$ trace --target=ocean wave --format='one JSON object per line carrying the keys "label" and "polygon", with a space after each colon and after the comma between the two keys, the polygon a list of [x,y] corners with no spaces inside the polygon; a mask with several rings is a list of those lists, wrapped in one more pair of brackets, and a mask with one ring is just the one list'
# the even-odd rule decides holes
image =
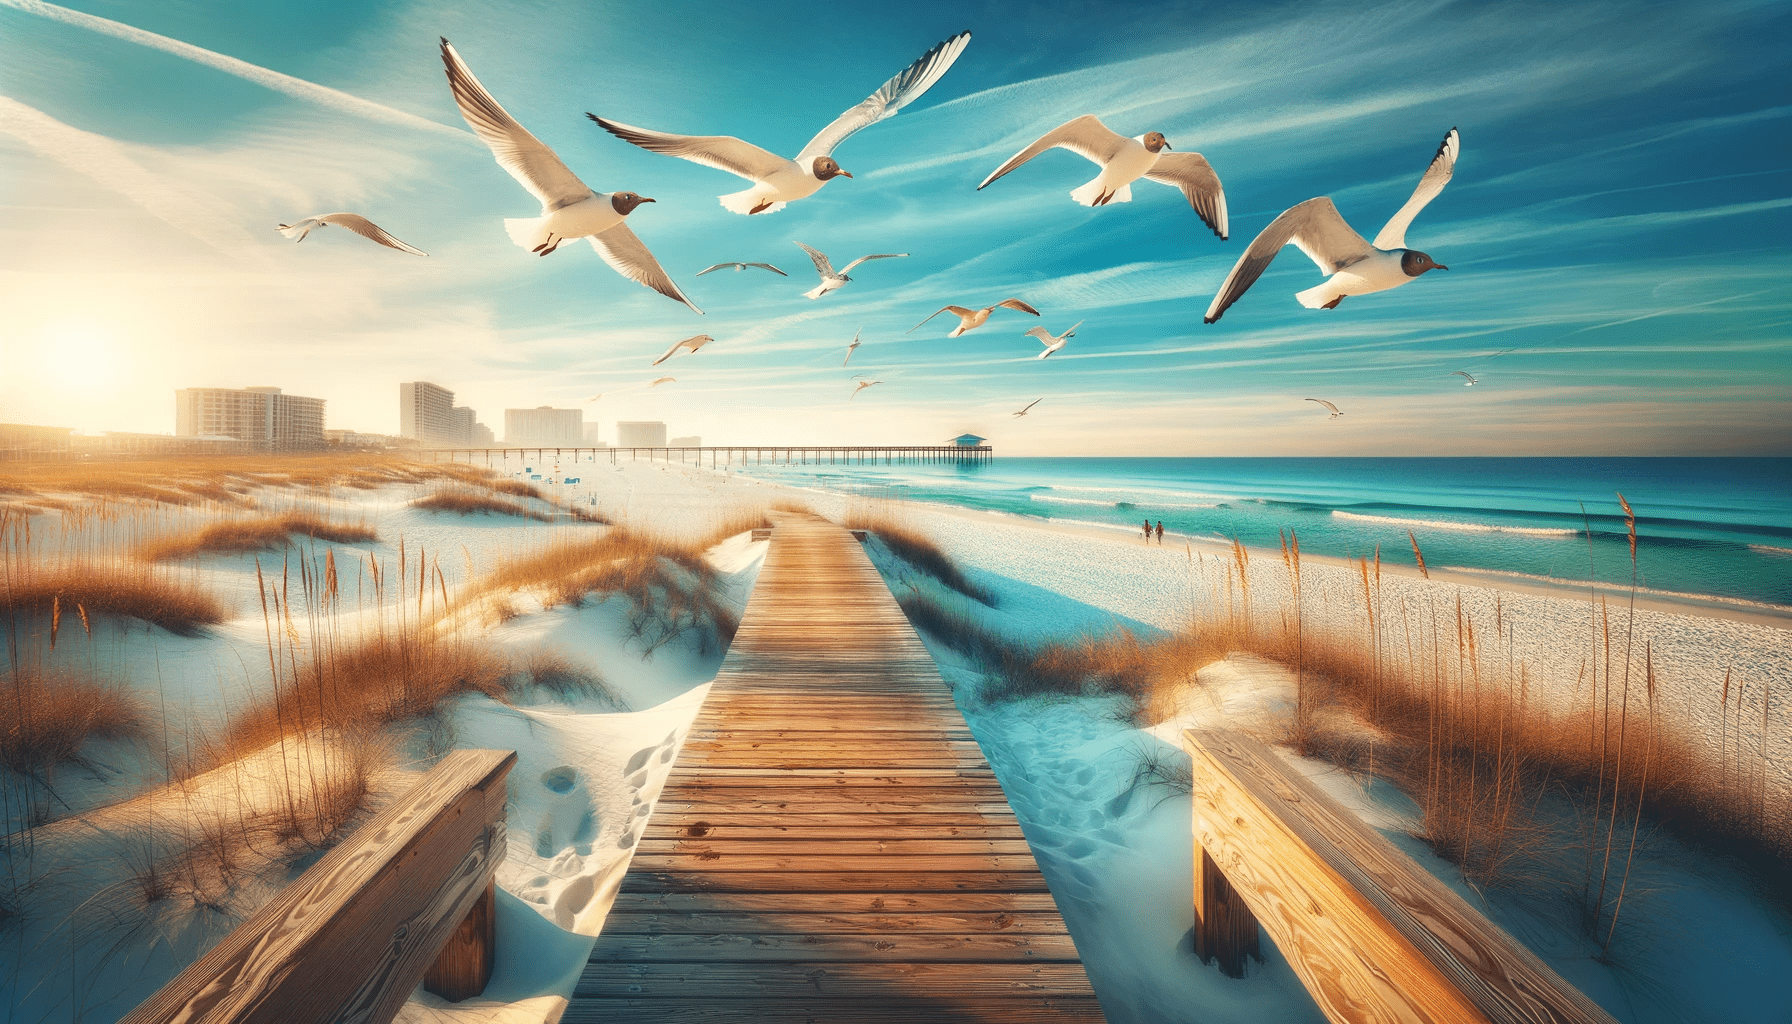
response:
{"label": "ocean wave", "polygon": [[1232,497],[1204,492],[1196,492],[1147,487],[1135,487],[1115,485],[1103,486],[1051,485],[1049,489],[1056,491],[1067,491],[1081,493],[1115,495],[1113,500],[1137,502],[1140,496],[1164,497],[1186,499],[1211,499],[1215,501],[1238,500]]}
{"label": "ocean wave", "polygon": [[1408,529],[1424,528],[1471,532],[1509,533],[1532,536],[1578,536],[1580,532],[1569,528],[1551,528],[1523,527],[1422,519],[1412,519],[1370,515],[1334,510],[1332,516],[1343,519],[1396,525]]}
{"label": "ocean wave", "polygon": [[[1700,603],[1709,603],[1767,610],[1782,614],[1792,614],[1792,606],[1720,595],[1667,590],[1638,586],[1636,593]],[[1587,588],[1588,581],[1476,567],[1447,565],[1438,567],[1448,571],[1486,577],[1520,579],[1544,583],[1570,590]],[[1618,582],[1597,581],[1593,586],[1610,592],[1629,593],[1630,587]]]}
{"label": "ocean wave", "polygon": [[1117,500],[1078,498],[1033,493],[1028,496],[1030,501],[1058,504],[1090,506],[1112,508],[1116,509],[1146,507],[1154,509],[1208,509],[1221,507],[1216,503],[1180,503],[1158,502],[1143,503],[1129,500]]}
{"label": "ocean wave", "polygon": [[1792,556],[1792,548],[1779,547],[1770,545],[1755,544],[1748,545],[1750,550],[1768,554],[1786,556]]}

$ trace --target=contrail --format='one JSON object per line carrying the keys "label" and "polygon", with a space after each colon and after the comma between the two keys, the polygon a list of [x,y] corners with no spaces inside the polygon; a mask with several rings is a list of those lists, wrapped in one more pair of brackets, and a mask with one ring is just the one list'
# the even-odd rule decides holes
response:
{"label": "contrail", "polygon": [[402,125],[473,142],[479,141],[469,132],[305,80],[297,78],[168,37],[110,20],[35,0],[0,0],[1,5],[166,52],[242,78],[296,98],[373,120]]}

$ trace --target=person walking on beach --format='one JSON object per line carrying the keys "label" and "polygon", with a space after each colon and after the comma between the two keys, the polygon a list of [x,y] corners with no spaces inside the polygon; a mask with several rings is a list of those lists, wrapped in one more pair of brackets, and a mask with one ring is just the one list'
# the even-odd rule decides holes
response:
{"label": "person walking on beach", "polygon": [[1143,526],[1144,538],[1149,545],[1152,535],[1152,528],[1150,519],[1144,519]]}
{"label": "person walking on beach", "polygon": [[1161,520],[1156,523],[1155,531],[1157,543],[1161,546],[1164,530],[1163,524]]}

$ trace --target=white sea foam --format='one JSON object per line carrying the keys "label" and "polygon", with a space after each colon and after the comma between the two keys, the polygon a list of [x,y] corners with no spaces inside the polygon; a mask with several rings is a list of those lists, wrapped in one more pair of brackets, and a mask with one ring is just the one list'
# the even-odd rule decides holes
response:
{"label": "white sea foam", "polygon": [[1779,547],[1770,545],[1754,544],[1747,545],[1750,550],[1768,554],[1786,556],[1792,556],[1792,548]]}
{"label": "white sea foam", "polygon": [[1415,519],[1370,515],[1334,510],[1331,514],[1335,517],[1349,520],[1390,524],[1409,529],[1426,528],[1470,532],[1508,533],[1532,536],[1576,536],[1578,531],[1566,528],[1537,528],[1423,519]]}
{"label": "white sea foam", "polygon": [[1066,497],[1034,493],[1029,496],[1032,501],[1045,503],[1092,506],[1114,508],[1122,503],[1141,504],[1154,509],[1208,509],[1220,507],[1214,503],[1130,502],[1125,499],[1095,499]]}
{"label": "white sea foam", "polygon": [[[1694,602],[1763,609],[1782,614],[1792,614],[1792,606],[1718,595],[1667,590],[1638,586],[1636,593]],[[1578,588],[1584,590],[1588,585],[1586,581],[1500,570],[1462,566],[1440,566],[1439,569],[1486,577],[1520,579],[1545,583],[1570,589]],[[1603,581],[1593,584],[1599,589],[1611,592],[1628,593],[1630,588],[1622,583]]]}
{"label": "white sea foam", "polygon": [[1115,495],[1115,501],[1134,501],[1140,495],[1186,499],[1211,499],[1215,501],[1230,501],[1241,500],[1233,496],[1168,489],[1146,487],[1055,485],[1049,485],[1053,492],[1072,492],[1096,494]]}

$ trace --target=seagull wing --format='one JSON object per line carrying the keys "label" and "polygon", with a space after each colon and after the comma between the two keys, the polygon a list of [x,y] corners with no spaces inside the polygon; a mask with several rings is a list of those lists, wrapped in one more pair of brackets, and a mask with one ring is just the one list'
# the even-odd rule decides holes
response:
{"label": "seagull wing", "polygon": [[1390,250],[1405,248],[1406,231],[1418,213],[1441,192],[1453,175],[1454,164],[1459,156],[1461,143],[1459,131],[1453,127],[1445,137],[1411,197],[1406,203],[1383,227],[1373,241],[1376,248]]}
{"label": "seagull wing", "polygon": [[276,228],[284,237],[298,241],[303,241],[308,235],[310,231],[323,225],[323,218],[316,216],[301,219],[291,224],[277,224]]}
{"label": "seagull wing", "polygon": [[769,263],[757,262],[743,264],[745,266],[756,267],[768,270],[781,276],[790,276]]}
{"label": "seagull wing", "polygon": [[1008,298],[997,304],[995,308],[1007,308],[1039,316],[1039,311],[1019,298]]}
{"label": "seagull wing", "polygon": [[810,257],[818,274],[824,279],[841,276],[834,271],[828,256],[798,241],[794,243],[800,246]]}
{"label": "seagull wing", "polygon": [[732,136],[684,136],[635,127],[610,120],[588,113],[587,116],[612,135],[652,152],[679,157],[700,164],[731,173],[754,182],[762,182],[778,171],[785,168],[790,162],[757,146]]}
{"label": "seagull wing", "polygon": [[1283,246],[1291,243],[1296,245],[1317,264],[1322,272],[1329,275],[1366,257],[1373,251],[1369,244],[1345,222],[1329,197],[1319,197],[1290,208],[1265,227],[1241,256],[1215,296],[1203,320],[1213,324],[1259,278]]}
{"label": "seagull wing", "polygon": [[1051,130],[996,169],[978,186],[979,190],[1051,148],[1062,147],[1104,167],[1124,146],[1128,140],[1110,130],[1094,115],[1083,115]]}
{"label": "seagull wing", "polygon": [[731,268],[740,269],[743,264],[733,263],[718,263],[698,272],[695,276],[702,276],[711,272],[726,268]]}
{"label": "seagull wing", "polygon": [[843,113],[807,143],[795,160],[805,169],[819,156],[830,155],[837,146],[859,130],[894,115],[902,108],[920,97],[947,72],[969,42],[972,33],[965,31],[937,44],[904,70],[888,80],[868,98]]}
{"label": "seagull wing", "polygon": [[1056,336],[1051,335],[1049,331],[1041,326],[1036,326],[1029,329],[1024,333],[1028,336],[1032,336],[1037,338],[1045,345],[1049,346],[1057,340]]}
{"label": "seagull wing", "polygon": [[683,303],[701,315],[703,311],[687,298],[669,276],[640,239],[624,224],[618,224],[588,238],[592,246],[609,265],[622,275]]}
{"label": "seagull wing", "polygon": [[660,357],[653,361],[651,365],[656,366],[661,364],[671,357],[684,345],[684,341],[679,341],[671,345]]}
{"label": "seagull wing", "polygon": [[904,253],[902,254],[877,254],[867,255],[855,260],[850,263],[839,272],[844,276],[853,269],[866,261],[879,259],[908,257],[909,254]]}
{"label": "seagull wing", "polygon": [[319,221],[338,225],[385,246],[420,256],[427,256],[428,254],[396,238],[363,216],[351,213],[331,213],[315,219]]}
{"label": "seagull wing", "polygon": [[1329,401],[1311,398],[1308,398],[1304,400],[1315,402],[1322,405],[1334,415],[1340,414],[1338,407]]}
{"label": "seagull wing", "polygon": [[441,55],[452,92],[463,117],[476,134],[492,151],[496,162],[542,203],[545,212],[550,212],[581,202],[592,195],[592,190],[573,174],[554,152],[512,118],[474,76],[452,45],[445,38],[441,40]]}
{"label": "seagull wing", "polygon": [[1202,220],[1223,240],[1228,239],[1229,231],[1226,201],[1220,180],[1208,162],[1198,153],[1163,152],[1155,164],[1144,176],[1151,180],[1179,188]]}
{"label": "seagull wing", "polygon": [[973,315],[973,311],[964,307],[952,305],[946,305],[905,333],[910,333],[942,313],[950,312],[958,316],[962,319],[967,318]]}
{"label": "seagull wing", "polygon": [[1014,415],[1025,415],[1031,408],[1044,399],[1040,399],[1037,399],[1030,403]]}

